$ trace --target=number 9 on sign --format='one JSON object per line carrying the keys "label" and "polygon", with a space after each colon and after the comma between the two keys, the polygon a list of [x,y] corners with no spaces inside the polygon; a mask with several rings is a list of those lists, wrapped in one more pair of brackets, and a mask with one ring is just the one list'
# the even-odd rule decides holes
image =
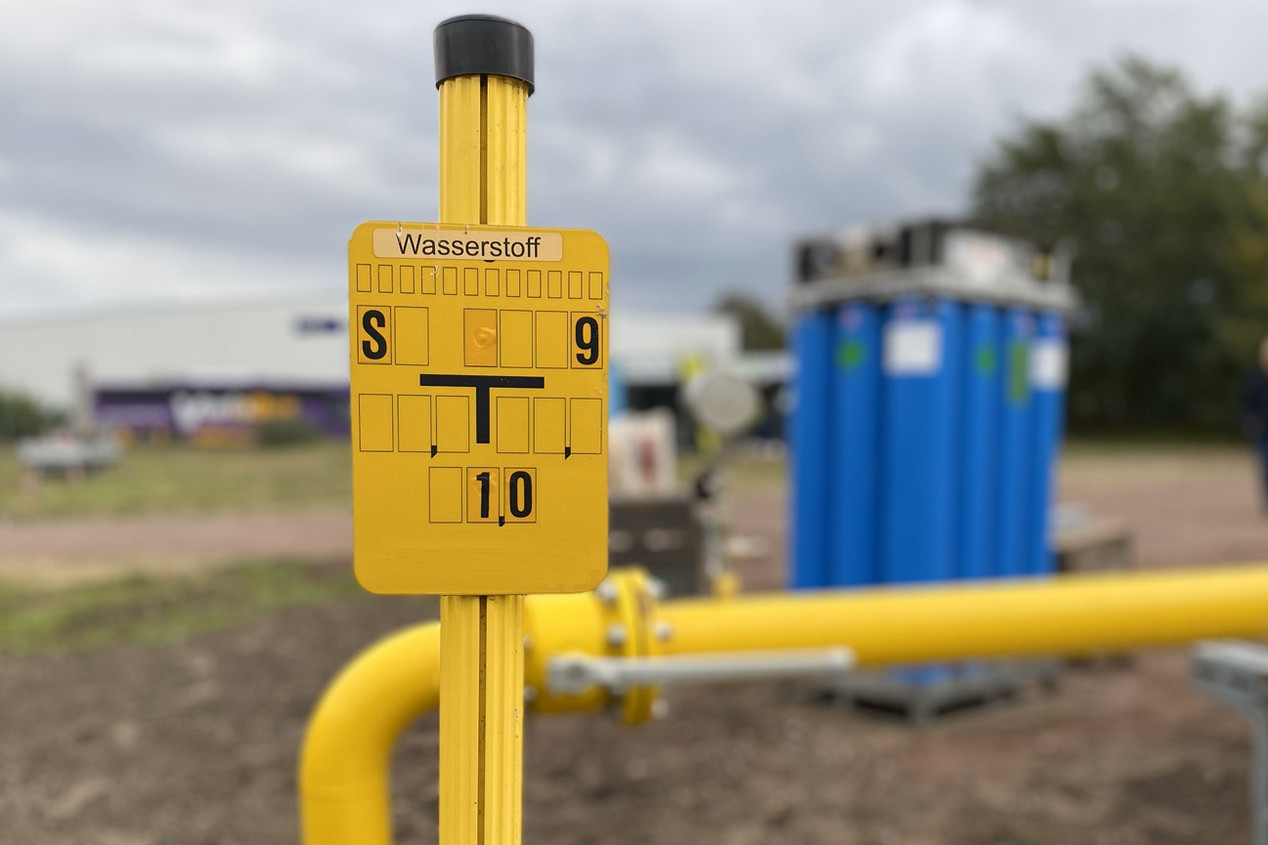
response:
{"label": "number 9 on sign", "polygon": [[572,313],[572,354],[571,363],[574,368],[590,368],[603,366],[601,330],[602,321],[598,313]]}

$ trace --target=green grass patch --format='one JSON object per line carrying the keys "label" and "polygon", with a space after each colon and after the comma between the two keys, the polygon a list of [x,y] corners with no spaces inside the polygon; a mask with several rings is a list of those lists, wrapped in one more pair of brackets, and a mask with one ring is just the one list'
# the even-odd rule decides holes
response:
{"label": "green grass patch", "polygon": [[115,516],[154,513],[195,513],[268,510],[277,511],[351,506],[350,456],[347,443],[323,441],[279,449],[212,450],[181,446],[144,446],[128,449],[117,467],[81,480],[43,478],[33,490],[24,488],[13,447],[0,448],[0,514],[16,519],[48,517]]}
{"label": "green grass patch", "polygon": [[242,564],[196,577],[170,578],[139,576],[56,591],[43,590],[0,581],[0,653],[27,655],[36,653],[81,651],[128,643],[150,645],[177,642],[199,633],[239,626],[286,608],[365,598],[346,564],[332,565],[280,561]]}

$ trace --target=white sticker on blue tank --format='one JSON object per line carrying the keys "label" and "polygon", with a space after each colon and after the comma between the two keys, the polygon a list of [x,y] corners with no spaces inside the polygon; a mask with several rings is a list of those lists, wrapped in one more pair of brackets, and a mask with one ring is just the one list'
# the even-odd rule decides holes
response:
{"label": "white sticker on blue tank", "polygon": [[940,371],[942,362],[942,329],[937,322],[925,320],[898,320],[889,323],[886,327],[884,339],[883,366],[885,374],[891,376],[926,376],[935,375]]}
{"label": "white sticker on blue tank", "polygon": [[1057,391],[1064,390],[1067,382],[1068,374],[1068,347],[1063,339],[1039,339],[1032,342],[1030,358],[1030,379],[1032,388],[1036,390]]}

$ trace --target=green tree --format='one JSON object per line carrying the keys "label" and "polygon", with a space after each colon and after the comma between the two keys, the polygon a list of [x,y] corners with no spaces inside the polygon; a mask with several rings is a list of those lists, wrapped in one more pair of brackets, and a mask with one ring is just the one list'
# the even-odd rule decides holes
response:
{"label": "green tree", "polygon": [[768,312],[763,304],[753,298],[741,293],[732,292],[723,295],[713,309],[717,313],[731,315],[738,319],[741,329],[741,342],[743,350],[770,350],[783,349],[785,345],[785,331],[781,323]]}
{"label": "green tree", "polygon": [[42,407],[33,399],[21,393],[0,389],[0,441],[9,441],[38,434],[60,422],[60,415]]}
{"label": "green tree", "polygon": [[977,169],[972,215],[985,224],[1069,236],[1076,245],[1074,279],[1086,302],[1083,329],[1073,340],[1070,409],[1073,424],[1099,428],[1230,428],[1236,420],[1237,383],[1253,355],[1252,337],[1268,331],[1268,192],[1261,169],[1268,149],[1268,109],[1239,116],[1224,96],[1198,94],[1178,71],[1129,56],[1110,68],[1093,72],[1073,112],[1055,121],[1028,121],[999,143]]}

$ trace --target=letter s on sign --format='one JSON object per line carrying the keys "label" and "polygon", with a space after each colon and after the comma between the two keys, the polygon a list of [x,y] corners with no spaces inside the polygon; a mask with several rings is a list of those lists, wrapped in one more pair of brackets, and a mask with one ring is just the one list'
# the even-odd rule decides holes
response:
{"label": "letter s on sign", "polygon": [[386,357],[388,350],[388,345],[384,332],[387,327],[387,319],[383,310],[376,308],[365,308],[361,315],[361,328],[365,337],[362,341],[360,347],[362,361],[381,361]]}

